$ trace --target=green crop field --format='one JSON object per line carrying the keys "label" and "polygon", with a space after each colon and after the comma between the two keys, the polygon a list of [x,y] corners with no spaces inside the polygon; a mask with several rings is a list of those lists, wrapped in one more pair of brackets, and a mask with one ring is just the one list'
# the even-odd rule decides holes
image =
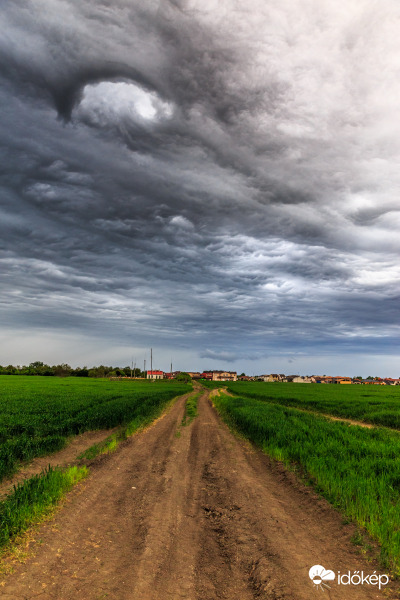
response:
{"label": "green crop field", "polygon": [[17,376],[1,376],[0,381],[0,480],[14,471],[19,461],[27,460],[36,456],[45,455],[60,449],[65,445],[67,437],[89,430],[112,428],[121,424],[144,424],[159,414],[169,400],[192,389],[189,384],[165,381],[115,381],[81,378],[65,378]]}
{"label": "green crop field", "polygon": [[[329,418],[280,405],[281,396],[274,402],[247,397],[234,397],[222,394],[214,399],[215,406],[228,423],[273,457],[297,468],[315,484],[317,490],[345,515],[359,525],[365,528],[372,537],[380,543],[382,563],[400,575],[400,436],[398,432],[380,428],[369,429],[329,420]],[[339,401],[341,392],[351,402],[350,390],[341,388],[332,392]],[[292,385],[276,386],[278,394],[281,387],[290,390]],[[296,389],[296,395],[306,394],[307,390],[301,391]],[[377,392],[377,396],[384,402],[383,392]],[[233,384],[228,387],[237,391],[237,387]]]}
{"label": "green crop field", "polygon": [[318,384],[285,383],[245,382],[227,382],[214,384],[210,382],[207,387],[225,387],[233,394],[286,406],[290,406],[330,415],[363,421],[367,423],[400,429],[400,386],[348,385]]}

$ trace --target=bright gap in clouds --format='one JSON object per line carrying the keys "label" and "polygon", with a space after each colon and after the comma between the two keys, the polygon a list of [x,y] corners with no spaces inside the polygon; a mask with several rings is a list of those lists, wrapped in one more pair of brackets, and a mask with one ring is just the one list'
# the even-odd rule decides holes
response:
{"label": "bright gap in clouds", "polygon": [[173,110],[172,104],[163,101],[156,93],[148,91],[133,83],[104,81],[99,83],[85,85],[82,100],[77,110],[78,116],[88,117],[100,124],[117,121],[121,118],[129,117],[134,120],[157,121],[171,117]]}

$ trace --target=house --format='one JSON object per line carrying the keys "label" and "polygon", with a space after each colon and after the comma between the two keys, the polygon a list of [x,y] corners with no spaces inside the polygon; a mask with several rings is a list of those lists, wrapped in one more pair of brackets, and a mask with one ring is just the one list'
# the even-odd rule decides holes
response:
{"label": "house", "polygon": [[294,376],[292,380],[293,383],[312,383],[311,378],[304,376]]}
{"label": "house", "polygon": [[213,375],[211,371],[207,371],[200,374],[200,379],[211,380],[213,379]]}
{"label": "house", "polygon": [[263,375],[259,376],[265,381],[270,382],[283,382],[287,381],[287,378],[285,374],[270,374],[268,375]]}
{"label": "house", "polygon": [[201,377],[201,376],[200,372],[187,372],[193,380],[194,379],[200,379]]}
{"label": "house", "polygon": [[216,371],[212,371],[212,380],[215,381],[237,381],[237,372]]}
{"label": "house", "polygon": [[399,379],[387,378],[386,378],[382,381],[384,381],[386,385],[399,385]]}
{"label": "house", "polygon": [[[332,377],[314,375],[313,378],[316,384],[317,383],[323,383],[321,384],[328,383],[332,383]],[[329,379],[328,380],[328,381],[325,380]]]}
{"label": "house", "polygon": [[269,374],[271,375],[262,376],[264,379],[264,381],[272,382],[276,382],[281,380],[281,376],[277,374]]}
{"label": "house", "polygon": [[173,372],[164,372],[164,379],[174,379],[178,374],[179,376],[180,371],[175,371]]}
{"label": "house", "polygon": [[147,379],[162,379],[164,378],[164,374],[163,371],[155,370],[154,370],[147,371],[146,376]]}
{"label": "house", "polygon": [[[261,381],[268,382],[269,380],[270,375],[260,375],[255,377],[256,380]],[[240,376],[239,379],[241,379]]]}
{"label": "house", "polygon": [[333,378],[333,383],[340,384],[351,384],[352,382],[351,378],[349,377],[347,377],[337,376]]}

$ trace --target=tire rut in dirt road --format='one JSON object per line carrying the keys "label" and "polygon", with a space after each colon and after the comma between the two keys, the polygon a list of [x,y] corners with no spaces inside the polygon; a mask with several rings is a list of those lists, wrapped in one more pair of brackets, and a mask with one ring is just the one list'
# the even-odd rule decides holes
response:
{"label": "tire rut in dirt road", "polygon": [[[241,476],[241,470],[238,466],[237,450],[246,453],[244,448],[220,422],[213,410],[206,401],[202,408],[207,417],[207,424],[210,442],[208,455],[203,465],[202,478],[204,482],[202,504],[205,522],[202,531],[202,537],[200,562],[203,575],[198,584],[199,598],[210,600],[217,598],[235,599],[246,598],[259,598],[271,600],[290,599],[292,595],[285,585],[285,570],[283,566],[278,570],[272,561],[268,560],[270,551],[266,544],[266,540],[259,535],[259,519],[254,519],[252,501],[252,486],[244,487],[237,484]],[[261,514],[261,519],[265,520],[265,515]]]}
{"label": "tire rut in dirt road", "polygon": [[[32,599],[38,597],[42,600],[218,600],[306,600],[320,598],[321,592],[314,589],[308,577],[308,568],[317,563],[336,570],[342,567],[372,572],[373,568],[362,560],[348,541],[349,535],[340,518],[328,505],[249,445],[236,439],[220,420],[210,402],[207,390],[198,400],[198,415],[189,426],[181,426],[186,398],[179,399],[168,412],[151,427],[127,441],[113,454],[98,460],[89,478],[75,489],[54,519],[39,528],[36,537],[42,539],[41,545],[33,545],[34,556],[5,578],[0,591],[3,600]],[[369,600],[380,596],[376,590],[336,587],[330,594],[340,600]]]}

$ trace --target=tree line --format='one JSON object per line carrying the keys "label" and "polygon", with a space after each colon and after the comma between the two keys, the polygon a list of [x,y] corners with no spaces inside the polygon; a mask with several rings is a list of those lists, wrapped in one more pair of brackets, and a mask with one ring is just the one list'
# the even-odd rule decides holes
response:
{"label": "tree line", "polygon": [[128,366],[122,368],[102,365],[89,368],[87,366],[74,368],[65,363],[51,366],[39,361],[35,361],[26,366],[16,366],[12,365],[4,366],[0,366],[0,375],[31,375],[67,377],[67,376],[84,377],[122,377],[126,376],[131,377],[145,377],[146,373],[138,368],[132,369]]}

